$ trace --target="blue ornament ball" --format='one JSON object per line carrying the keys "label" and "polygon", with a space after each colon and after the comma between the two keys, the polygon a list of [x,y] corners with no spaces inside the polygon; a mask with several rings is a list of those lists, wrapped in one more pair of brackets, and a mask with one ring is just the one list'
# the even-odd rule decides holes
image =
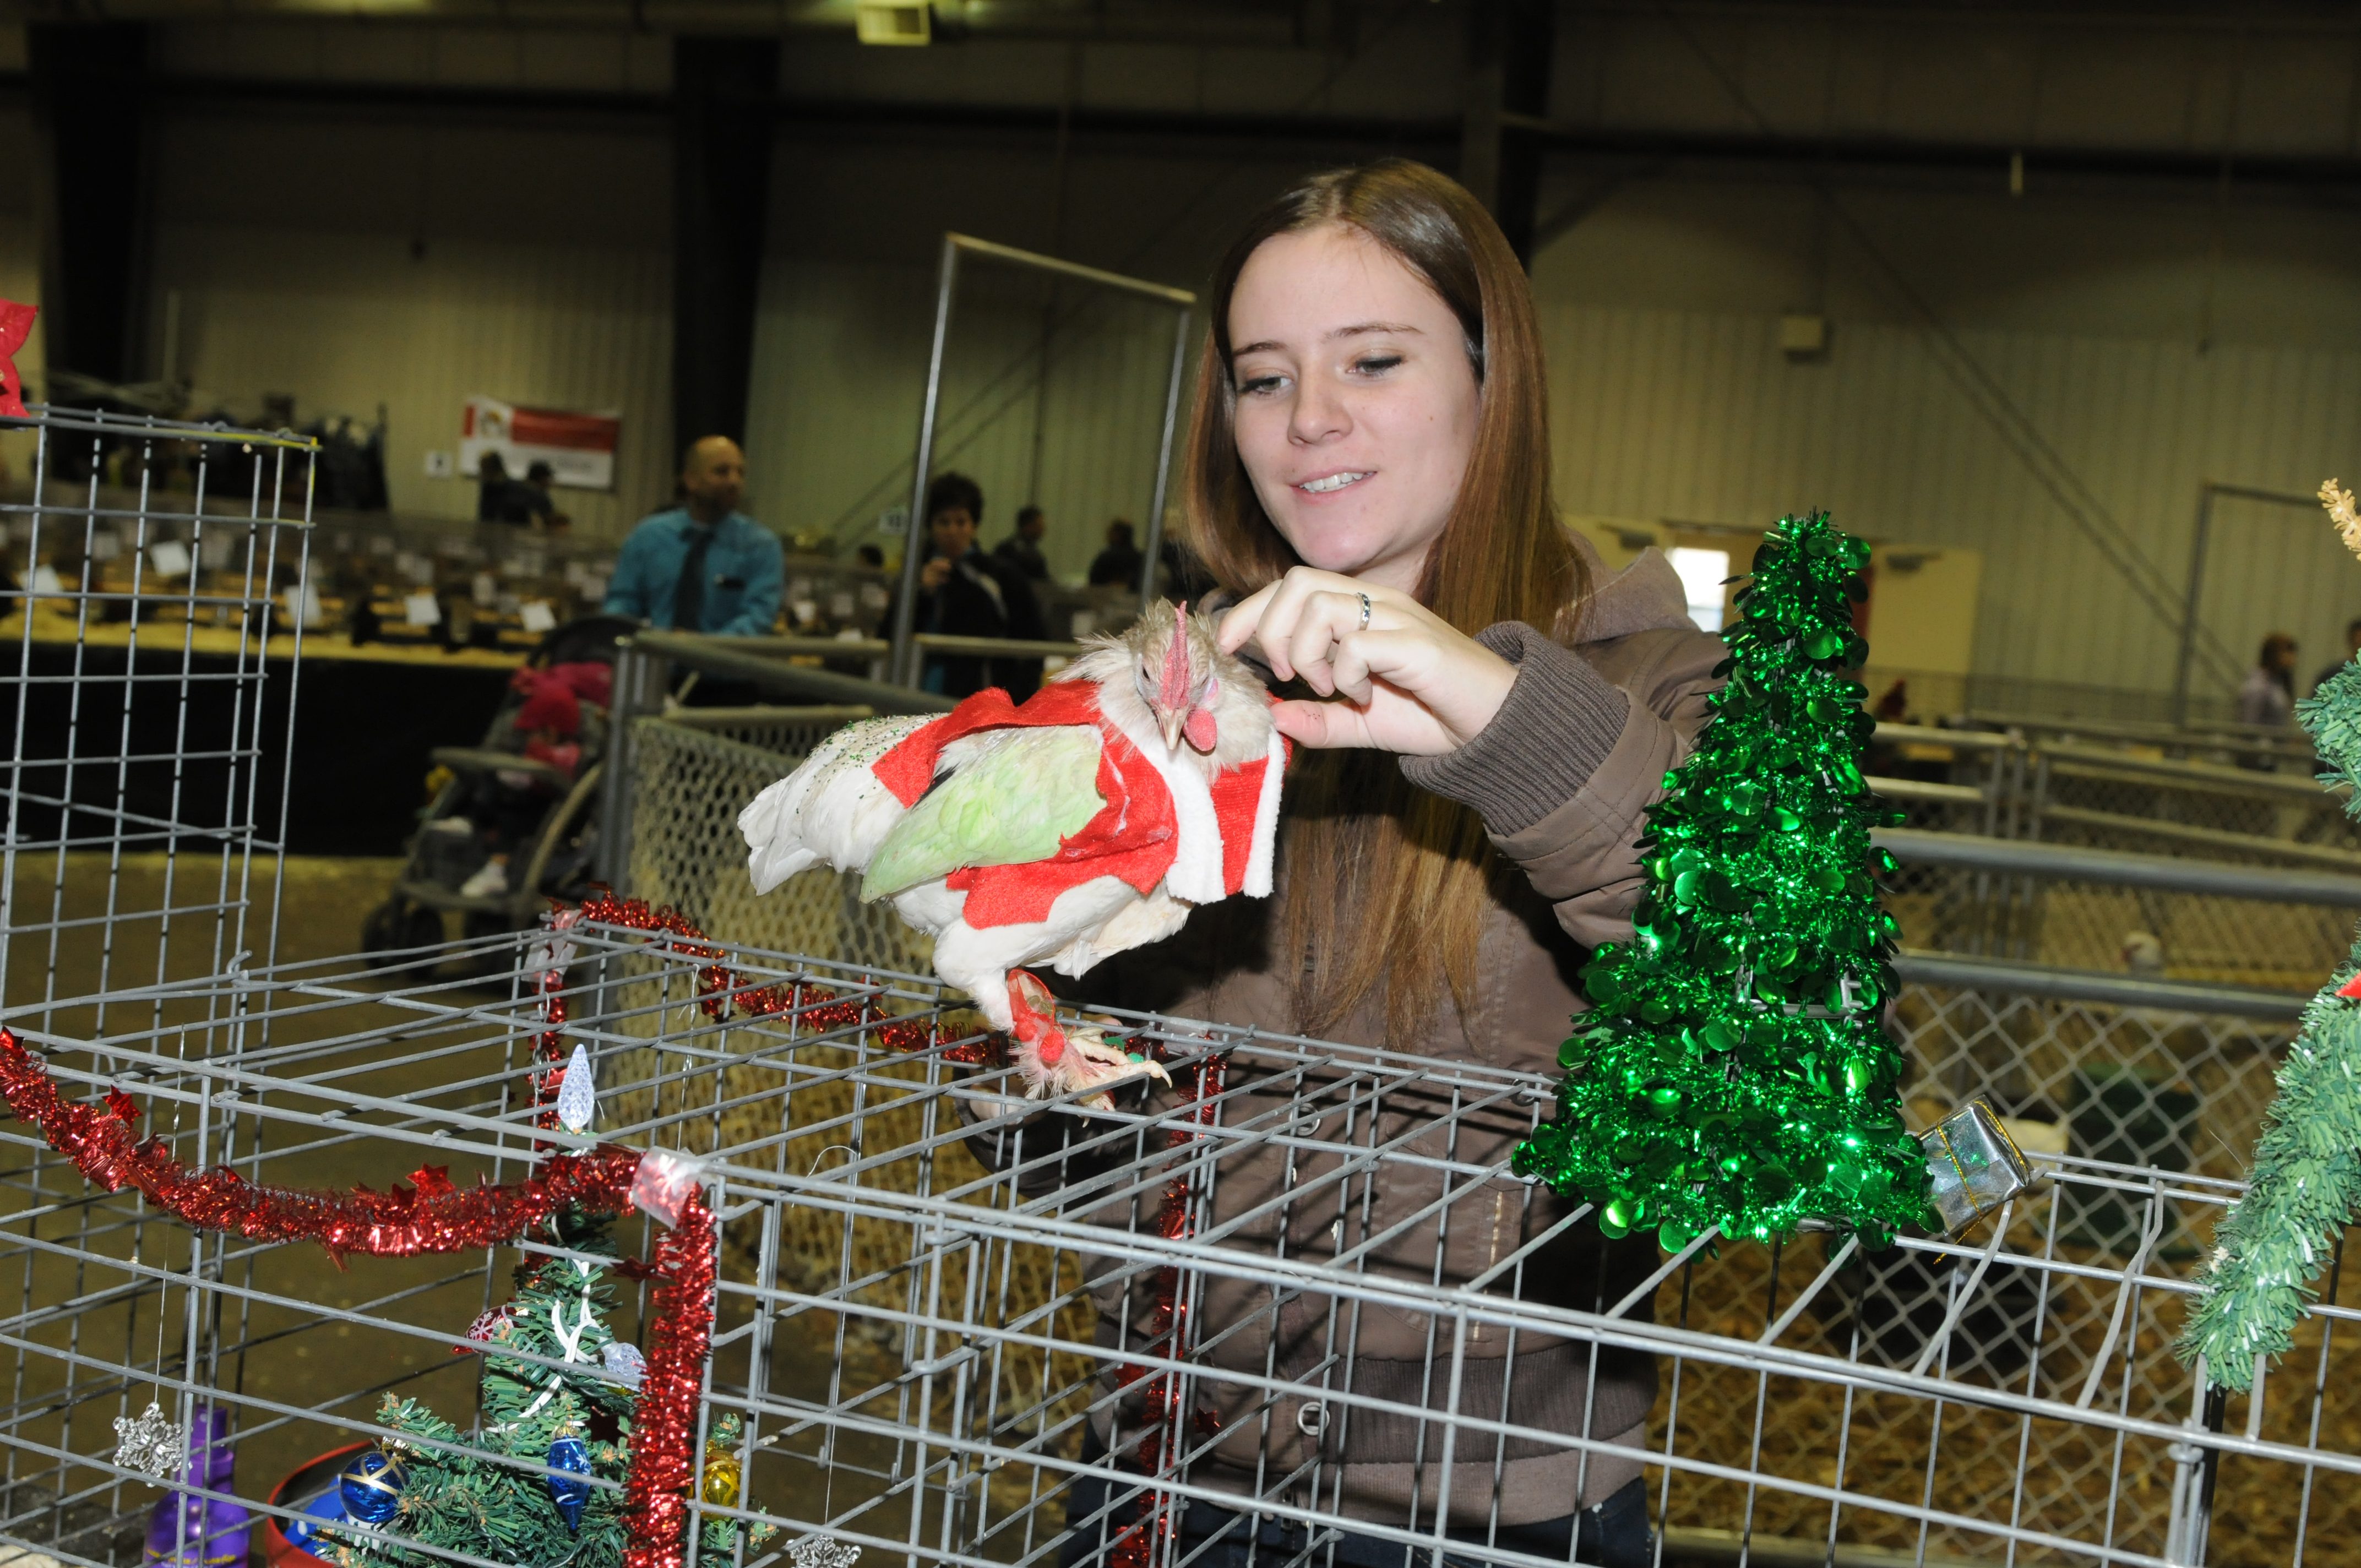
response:
{"label": "blue ornament ball", "polygon": [[398,1511],[401,1495],[406,1482],[406,1471],[401,1463],[389,1456],[381,1448],[371,1447],[356,1457],[340,1474],[338,1486],[346,1518],[376,1528],[388,1524]]}
{"label": "blue ornament ball", "polygon": [[578,1532],[584,1508],[590,1491],[588,1482],[571,1477],[588,1475],[592,1468],[586,1443],[580,1438],[564,1434],[551,1443],[546,1461],[553,1470],[570,1474],[545,1475],[545,1484],[557,1512],[569,1530]]}

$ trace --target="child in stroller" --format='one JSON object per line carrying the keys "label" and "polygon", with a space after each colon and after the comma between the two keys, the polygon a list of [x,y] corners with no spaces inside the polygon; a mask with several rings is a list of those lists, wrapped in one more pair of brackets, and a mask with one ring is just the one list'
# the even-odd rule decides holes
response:
{"label": "child in stroller", "polygon": [[363,948],[379,966],[433,964],[445,941],[445,912],[458,910],[465,937],[479,938],[524,929],[544,911],[550,895],[578,896],[588,891],[616,650],[637,624],[617,617],[586,617],[553,630],[511,682],[511,693],[478,746],[437,748],[431,755],[444,782],[435,790],[392,896],[363,923]]}
{"label": "child in stroller", "polygon": [[463,814],[429,824],[429,830],[480,837],[489,850],[485,861],[457,890],[464,899],[497,899],[511,892],[511,861],[536,838],[554,801],[575,783],[581,757],[582,702],[577,685],[598,692],[601,707],[612,674],[603,663],[557,665],[545,672],[520,671],[517,678],[526,696],[511,721],[525,761],[542,765],[531,771],[507,767],[472,774]]}

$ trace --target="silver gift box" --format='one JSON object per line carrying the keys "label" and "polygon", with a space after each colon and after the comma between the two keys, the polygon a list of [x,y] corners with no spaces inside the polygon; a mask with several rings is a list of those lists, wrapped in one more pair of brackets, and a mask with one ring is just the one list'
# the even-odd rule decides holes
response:
{"label": "silver gift box", "polygon": [[1960,1109],[1922,1135],[1921,1142],[1927,1155],[1931,1204],[1943,1220],[1947,1233],[1955,1234],[2034,1185],[2030,1165],[2000,1121],[1981,1100]]}

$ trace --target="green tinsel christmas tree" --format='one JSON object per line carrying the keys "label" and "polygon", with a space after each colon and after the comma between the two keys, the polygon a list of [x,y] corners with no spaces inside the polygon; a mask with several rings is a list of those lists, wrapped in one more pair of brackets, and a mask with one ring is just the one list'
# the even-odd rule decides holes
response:
{"label": "green tinsel christmas tree", "polygon": [[[614,1303],[604,1266],[546,1255],[521,1265],[514,1299],[480,1319],[469,1333],[485,1354],[477,1430],[466,1432],[414,1400],[387,1397],[378,1417],[383,1425],[433,1442],[390,1440],[348,1469],[343,1487],[348,1513],[375,1528],[370,1533],[328,1526],[310,1549],[346,1568],[426,1568],[445,1560],[403,1546],[461,1551],[525,1568],[615,1568],[628,1545],[620,1486],[628,1471],[634,1391],[644,1364],[607,1325]],[[730,1415],[715,1420],[702,1470],[702,1489],[709,1500],[731,1505],[739,1498],[738,1419]],[[568,1212],[550,1241],[572,1253],[613,1257],[609,1220]],[[736,1541],[738,1521],[708,1517],[700,1529],[697,1568],[727,1568]],[[516,1461],[573,1472],[565,1479],[517,1465]],[[545,1357],[563,1367],[526,1361],[504,1351]],[[615,1488],[589,1486],[581,1475],[616,1482]]]}
{"label": "green tinsel christmas tree", "polygon": [[[2361,1212],[2361,940],[2344,964],[2305,1007],[2297,1036],[2278,1075],[2278,1089],[2256,1147],[2248,1188],[2215,1228],[2215,1249],[2178,1348],[2185,1361],[2203,1355],[2207,1381],[2217,1388],[2243,1391],[2251,1387],[2257,1357],[2284,1354],[2344,1228]],[[2351,787],[2345,808],[2361,817],[2361,663],[2352,663],[2323,682],[2296,710],[2328,767],[2323,784]],[[2331,479],[2319,493],[2348,545],[2361,555],[2361,520],[2353,497]]]}
{"label": "green tinsel christmas tree", "polygon": [[1926,1157],[1899,1114],[1899,1055],[1879,1018],[1896,984],[1888,963],[1898,927],[1878,905],[1875,877],[1894,864],[1869,838],[1889,815],[1866,789],[1859,761],[1874,725],[1849,673],[1867,653],[1850,621],[1870,550],[1818,515],[1785,518],[1764,540],[1737,604],[1745,617],[1725,634],[1732,653],[1694,753],[1672,774],[1639,842],[1645,876],[1630,945],[1602,944],[1582,974],[1595,1007],[1562,1048],[1558,1114],[1517,1150],[1515,1169],[1599,1205],[1599,1227],[1611,1237],[1653,1226],[1670,1250],[1715,1225],[1730,1237],[1773,1238],[1814,1219],[1856,1227],[1876,1246],[1892,1226],[1927,1221]]}

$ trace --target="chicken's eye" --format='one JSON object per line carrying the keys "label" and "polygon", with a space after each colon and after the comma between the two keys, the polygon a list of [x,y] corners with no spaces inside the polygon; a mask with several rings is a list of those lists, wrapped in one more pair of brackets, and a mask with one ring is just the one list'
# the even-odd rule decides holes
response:
{"label": "chicken's eye", "polygon": [[1137,692],[1145,699],[1150,697],[1155,688],[1154,682],[1149,670],[1144,665],[1135,671],[1135,682]]}

